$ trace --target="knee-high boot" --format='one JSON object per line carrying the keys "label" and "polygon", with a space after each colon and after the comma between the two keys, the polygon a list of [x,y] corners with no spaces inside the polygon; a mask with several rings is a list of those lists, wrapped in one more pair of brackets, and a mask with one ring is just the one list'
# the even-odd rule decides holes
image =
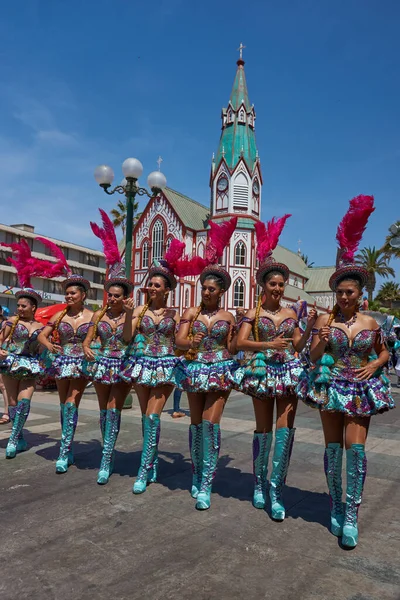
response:
{"label": "knee-high boot", "polygon": [[73,403],[64,403],[62,410],[62,432],[59,456],[56,462],[56,473],[63,473],[67,472],[68,468],[74,461],[73,453],[71,449],[78,420],[78,411],[76,405]]}
{"label": "knee-high boot", "polygon": [[107,409],[100,409],[99,422],[100,429],[103,443],[104,446],[105,433],[106,429]]}
{"label": "knee-high boot", "polygon": [[[148,483],[154,483],[157,481],[158,469],[159,458],[158,457],[158,444],[156,450],[155,455],[153,461],[153,465],[148,474]],[[147,418],[145,414],[142,414],[142,438],[144,438],[144,423],[146,419]],[[160,423],[159,421],[157,428],[158,430],[156,435],[157,435],[159,440],[160,432]]]}
{"label": "knee-high boot", "polygon": [[102,458],[98,475],[97,482],[98,484],[103,485],[107,483],[113,470],[114,454],[114,450],[120,427],[121,413],[118,409],[114,408],[106,410],[106,417],[104,439]]}
{"label": "knee-high boot", "polygon": [[271,503],[271,515],[274,520],[281,521],[285,519],[285,509],[282,496],[288,470],[294,438],[295,428],[281,428],[276,430],[275,437],[275,443],[273,459],[273,468],[270,480],[270,488],[269,492]]}
{"label": "knee-high boot", "polygon": [[365,446],[361,444],[352,444],[351,448],[346,451],[347,488],[346,491],[346,506],[342,540],[343,545],[349,547],[356,547],[358,540],[358,512],[362,499],[362,493],[367,471],[367,460],[365,452]]}
{"label": "knee-high boot", "polygon": [[[154,467],[154,461],[157,455],[160,432],[160,416],[157,414],[152,414],[149,416],[143,414],[143,448],[141,458],[141,463],[137,477],[137,478],[133,486],[133,493],[138,494],[143,493],[146,489],[147,484],[149,480],[150,472]],[[153,472],[153,479],[154,477],[154,470]]]}
{"label": "knee-high boot", "polygon": [[259,433],[255,432],[253,436],[253,465],[254,483],[253,506],[262,510],[265,506],[265,501],[268,467],[268,462],[272,441],[272,432],[264,433]]}
{"label": "knee-high boot", "polygon": [[16,406],[9,406],[9,413],[10,419],[13,423],[11,434],[6,449],[6,458],[10,459],[15,457],[18,452],[24,452],[27,448],[27,444],[23,437],[23,428],[30,412],[30,399],[23,399],[18,401]]}
{"label": "knee-high boot", "polygon": [[331,516],[331,530],[332,534],[338,537],[342,536],[344,516],[342,500],[342,463],[343,449],[339,443],[329,443],[325,450],[324,459],[324,466],[329,493]]}
{"label": "knee-high boot", "polygon": [[201,486],[197,498],[196,509],[201,510],[205,510],[210,507],[211,497],[212,482],[215,476],[220,449],[221,441],[220,425],[207,421],[202,421],[202,428],[203,455],[202,466],[202,471]]}
{"label": "knee-high boot", "polygon": [[202,475],[203,452],[202,433],[202,425],[201,423],[197,425],[190,425],[189,430],[189,444],[192,466],[192,479],[191,496],[196,499],[200,490]]}

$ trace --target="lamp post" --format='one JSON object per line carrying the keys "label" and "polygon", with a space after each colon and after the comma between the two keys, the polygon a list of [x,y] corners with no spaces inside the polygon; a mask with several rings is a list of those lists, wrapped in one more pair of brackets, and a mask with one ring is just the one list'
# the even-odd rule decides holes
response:
{"label": "lamp post", "polygon": [[[125,179],[117,186],[113,189],[110,189],[114,178],[114,173],[112,168],[106,165],[100,165],[95,169],[94,176],[98,184],[102,187],[106,194],[111,195],[115,193],[124,194],[126,197],[126,219],[125,242],[125,274],[127,279],[131,278],[132,255],[133,227],[133,208],[136,195],[141,196],[146,195],[150,198],[155,197],[160,191],[166,187],[167,182],[165,177],[160,170],[161,158],[158,159],[159,170],[150,173],[146,181],[152,192],[151,194],[146,188],[139,186],[138,181],[143,172],[143,167],[141,162],[135,158],[127,158],[122,165],[122,171]],[[123,408],[131,408],[133,402],[131,392],[125,400]]]}
{"label": "lamp post", "polygon": [[392,248],[396,249],[400,248],[400,226],[395,223],[390,226],[389,231],[392,235],[393,236],[390,240],[389,243]]}
{"label": "lamp post", "polygon": [[[102,187],[106,194],[111,195],[115,193],[124,194],[126,197],[126,220],[125,243],[125,274],[129,280],[131,275],[132,255],[133,225],[133,208],[136,195],[141,196],[146,195],[150,198],[155,197],[160,191],[166,187],[167,182],[165,177],[160,170],[151,172],[147,178],[147,182],[152,192],[151,194],[146,188],[138,186],[138,180],[143,172],[143,167],[141,162],[135,158],[127,158],[122,165],[122,170],[124,179],[121,184],[110,190],[114,177],[114,173],[112,168],[106,165],[100,165],[95,169],[94,176],[98,184]],[[161,160],[159,158],[159,170]]]}

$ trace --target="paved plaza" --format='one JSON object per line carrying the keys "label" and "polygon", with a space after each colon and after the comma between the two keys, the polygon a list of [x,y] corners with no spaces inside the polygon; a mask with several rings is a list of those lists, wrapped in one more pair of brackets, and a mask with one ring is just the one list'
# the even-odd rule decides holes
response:
{"label": "paved plaza", "polygon": [[[253,509],[251,504],[252,484],[251,441],[254,426],[251,399],[238,393],[231,394],[222,423],[222,448],[210,511],[197,512],[189,493],[191,471],[188,453],[188,417],[176,420],[170,418],[171,399],[163,415],[160,448],[159,483],[150,485],[144,494],[135,497],[130,490],[139,465],[141,442],[140,412],[137,406],[123,412],[114,472],[107,486],[97,486],[96,479],[101,451],[97,404],[94,392],[90,388],[82,400],[75,446],[76,464],[64,475],[54,474],[60,434],[58,399],[56,393],[36,392],[26,434],[31,449],[13,460],[3,459],[10,426],[0,428],[1,553],[0,600],[57,600],[206,599],[393,600],[400,599],[400,523],[398,515],[400,471],[400,409],[373,418],[368,443],[368,472],[363,503],[360,510],[360,544],[355,550],[344,550],[329,532],[329,507],[323,468],[323,445],[318,413],[300,404],[296,420],[296,437],[285,495],[288,516],[283,523],[273,523],[267,511]],[[394,388],[395,397],[400,404],[400,389]]]}

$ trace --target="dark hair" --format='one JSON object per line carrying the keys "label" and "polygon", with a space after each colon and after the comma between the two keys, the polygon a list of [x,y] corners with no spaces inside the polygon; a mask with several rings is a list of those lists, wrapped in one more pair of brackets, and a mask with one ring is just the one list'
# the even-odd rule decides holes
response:
{"label": "dark hair", "polygon": [[155,277],[158,277],[164,280],[165,286],[165,287],[170,288],[171,288],[171,284],[168,278],[164,275],[162,273],[154,272],[150,278],[150,280]]}
{"label": "dark hair", "polygon": [[336,283],[335,288],[335,292],[339,284],[345,281],[349,281],[356,284],[360,291],[361,293],[363,289],[363,283],[361,277],[360,277],[356,274],[345,274],[339,278]]}
{"label": "dark hair", "polygon": [[223,278],[216,274],[210,273],[204,278],[203,283],[206,281],[210,280],[214,280],[218,286],[219,287],[225,291],[225,282]]}
{"label": "dark hair", "polygon": [[86,289],[83,285],[79,283],[71,282],[65,286],[65,292],[71,287],[75,287],[79,289],[80,292],[86,295],[87,294],[87,290]]}
{"label": "dark hair", "polygon": [[285,282],[285,277],[282,271],[281,271],[277,269],[276,270],[268,271],[263,278],[263,282],[264,284],[268,282],[273,277],[277,275],[281,275]]}
{"label": "dark hair", "polygon": [[23,299],[27,299],[30,303],[31,305],[35,307],[35,309],[37,308],[38,304],[37,300],[33,297],[28,295],[19,295],[18,298],[18,300]]}
{"label": "dark hair", "polygon": [[125,298],[128,297],[129,293],[129,290],[127,285],[123,283],[119,282],[120,283],[114,283],[108,286],[107,290],[107,294],[109,292],[110,288],[115,287],[121,288],[123,292],[123,294]]}

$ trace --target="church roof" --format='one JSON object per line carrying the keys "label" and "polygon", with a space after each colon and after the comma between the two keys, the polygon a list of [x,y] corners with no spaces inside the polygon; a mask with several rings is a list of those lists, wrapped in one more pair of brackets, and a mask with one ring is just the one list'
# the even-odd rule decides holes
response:
{"label": "church roof", "polygon": [[273,257],[277,262],[281,262],[288,267],[290,272],[308,279],[308,269],[306,265],[302,259],[297,252],[292,251],[283,246],[278,245],[273,252]]}
{"label": "church roof", "polygon": [[[237,70],[228,106],[233,109],[233,117],[231,121],[226,117],[230,109],[223,108],[223,126],[218,151],[215,158],[216,166],[224,158],[228,167],[233,170],[242,156],[251,173],[257,158],[257,150],[254,129],[254,108],[250,105],[244,69],[244,61],[241,59],[237,61]],[[243,104],[246,113],[244,123],[239,120],[240,108]],[[250,126],[248,116],[251,112],[253,116],[253,126]]]}
{"label": "church roof", "polygon": [[334,265],[329,267],[318,267],[308,268],[307,271],[308,280],[305,287],[308,292],[317,292],[326,291],[330,290],[329,280],[335,269]]}
{"label": "church roof", "polygon": [[168,187],[163,190],[163,193],[166,197],[174,210],[185,226],[190,229],[197,230],[204,230],[206,227],[207,221],[209,217],[209,208],[174,190]]}

